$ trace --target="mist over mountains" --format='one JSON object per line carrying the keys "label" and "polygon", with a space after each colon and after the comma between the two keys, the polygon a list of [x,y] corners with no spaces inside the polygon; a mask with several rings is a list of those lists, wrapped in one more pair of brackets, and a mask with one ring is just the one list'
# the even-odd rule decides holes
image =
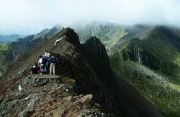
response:
{"label": "mist over mountains", "polygon": [[[144,25],[124,26],[112,23],[99,23],[95,22],[91,24],[71,27],[74,29],[67,28],[60,25],[56,25],[51,29],[45,29],[39,33],[22,38],[18,38],[16,41],[9,44],[1,46],[1,53],[2,57],[0,62],[1,66],[0,70],[2,74],[1,80],[20,81],[27,78],[29,67],[38,55],[46,49],[50,51],[59,54],[62,58],[65,57],[57,70],[58,75],[62,75],[76,80],[77,85],[75,88],[76,93],[81,94],[86,94],[91,93],[98,102],[103,106],[102,110],[108,113],[112,113],[117,116],[132,116],[136,117],[147,116],[165,116],[169,117],[174,116],[179,116],[180,85],[180,79],[179,75],[180,71],[180,29],[161,25],[156,26]],[[59,45],[54,47],[53,44],[56,39],[60,38],[66,34],[70,40],[66,40],[59,43]],[[72,61],[67,58],[68,54],[74,52],[81,56]],[[4,90],[1,94],[4,103],[5,99],[5,95],[9,95],[8,91]],[[19,72],[20,70],[23,75],[16,77],[12,77],[12,75]],[[74,50],[67,46],[74,46],[78,48]],[[26,65],[22,66],[23,61],[26,61]],[[47,81],[45,85],[53,81]],[[24,86],[28,85],[24,81]],[[109,99],[114,100],[108,102]],[[84,74],[90,74],[87,76]],[[93,76],[96,79],[92,79]],[[90,84],[94,82],[96,84]],[[95,85],[94,87],[90,85]]]}
{"label": "mist over mountains", "polygon": [[[83,23],[88,23],[94,21],[103,21],[115,23],[119,24],[132,25],[139,24],[158,25],[173,26],[180,27],[179,23],[180,19],[179,11],[180,11],[179,4],[180,6],[180,1],[176,0],[169,0],[165,1],[159,0],[137,0],[133,1],[129,0],[115,0],[117,1],[103,0],[85,0],[87,1],[79,0],[69,1],[59,0],[45,1],[43,2],[34,0],[28,1],[23,1],[19,0],[15,1],[5,0],[0,0],[0,6],[2,10],[0,14],[0,17],[2,17],[0,27],[0,34],[13,34],[18,32],[26,35],[33,34],[37,33],[46,28],[50,28],[56,24],[59,23],[65,27],[71,26],[80,22]],[[22,8],[26,7],[27,9]]]}

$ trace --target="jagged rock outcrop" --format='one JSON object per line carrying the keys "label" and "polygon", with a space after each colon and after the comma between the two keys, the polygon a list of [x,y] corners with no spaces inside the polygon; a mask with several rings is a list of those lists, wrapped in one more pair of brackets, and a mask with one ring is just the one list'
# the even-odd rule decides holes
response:
{"label": "jagged rock outcrop", "polygon": [[[97,55],[98,55],[98,56],[101,60],[101,61],[105,62],[103,63],[107,65],[105,66],[110,66],[110,64],[108,56],[104,45],[102,45],[101,41],[99,41],[101,40],[95,37],[92,37],[88,39],[84,45],[84,49],[85,47],[86,49],[84,53],[86,54],[87,53],[91,53]],[[88,50],[86,53],[87,48]]]}

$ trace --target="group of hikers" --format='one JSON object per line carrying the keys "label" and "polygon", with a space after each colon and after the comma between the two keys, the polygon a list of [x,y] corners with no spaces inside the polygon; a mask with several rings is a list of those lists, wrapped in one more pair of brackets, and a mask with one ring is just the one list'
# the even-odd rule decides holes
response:
{"label": "group of hikers", "polygon": [[31,75],[36,74],[41,74],[48,73],[47,70],[48,66],[49,68],[49,74],[52,75],[52,74],[55,75],[55,64],[59,62],[57,61],[59,61],[57,57],[55,57],[54,53],[50,54],[47,50],[45,50],[43,55],[40,55],[39,58],[38,63],[37,61],[33,67],[32,67],[31,71]]}

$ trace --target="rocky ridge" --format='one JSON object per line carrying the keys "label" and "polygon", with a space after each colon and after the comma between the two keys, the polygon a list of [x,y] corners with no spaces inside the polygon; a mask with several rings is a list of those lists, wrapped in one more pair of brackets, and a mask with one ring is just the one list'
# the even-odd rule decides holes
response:
{"label": "rocky ridge", "polygon": [[[89,65],[85,61],[85,57],[84,59],[82,53],[80,50],[81,46],[76,33],[71,29],[68,28],[63,30],[45,43],[41,45],[40,49],[36,49],[31,52],[27,54],[15,63],[10,67],[9,71],[11,75],[7,73],[4,77],[7,77],[7,82],[1,85],[4,90],[1,89],[1,107],[0,105],[1,116],[85,116],[89,116],[95,114],[101,114],[101,105],[96,102],[90,103],[94,97],[91,93],[102,89],[98,89],[100,82],[97,78],[96,73],[90,71]],[[43,73],[42,76],[28,76],[30,67],[38,56],[46,47],[49,47],[48,50],[51,53],[55,53],[58,58],[60,59],[60,63],[56,65],[56,74],[61,76],[53,77],[55,76],[45,76]],[[88,82],[93,86],[94,85],[98,86],[92,91],[91,87],[86,84]],[[25,89],[22,91],[18,90],[18,85],[20,85]],[[82,85],[89,89],[83,89]],[[63,83],[64,79],[69,79]],[[73,58],[69,57],[73,54]],[[59,41],[59,39],[63,39]],[[22,63],[26,62],[26,64]],[[85,75],[90,74],[87,76]]]}
{"label": "rocky ridge", "polygon": [[[58,33],[54,36],[31,51],[25,55],[9,67],[7,74],[6,73],[3,77],[7,79],[7,82],[1,85],[0,90],[1,101],[0,110],[3,116],[55,116],[91,116],[98,113],[98,116],[102,116],[102,113],[112,113],[118,116],[135,116],[139,117],[143,116],[152,117],[157,116],[161,116],[158,110],[149,101],[139,94],[137,90],[135,89],[129,84],[124,80],[114,73],[112,71],[109,65],[109,60],[105,48],[101,43],[100,40],[95,37],[90,38],[86,43],[80,44],[79,38],[77,34],[73,30],[69,28],[65,28]],[[56,75],[54,79],[53,76],[29,76],[30,65],[31,67],[37,59],[39,55],[41,55],[44,50],[48,50],[50,53],[54,53],[59,58],[60,62],[56,66]],[[20,92],[18,89],[17,89],[20,84],[25,90]]]}

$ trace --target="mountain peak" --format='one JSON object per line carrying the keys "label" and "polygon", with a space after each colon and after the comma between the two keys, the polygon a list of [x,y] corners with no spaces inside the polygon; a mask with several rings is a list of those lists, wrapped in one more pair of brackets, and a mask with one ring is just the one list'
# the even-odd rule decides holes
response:
{"label": "mountain peak", "polygon": [[78,46],[80,45],[79,36],[77,35],[78,34],[74,32],[74,30],[68,27],[69,28],[63,28],[62,32],[64,32],[64,35],[67,37],[66,40],[67,41],[77,46]]}
{"label": "mountain peak", "polygon": [[92,51],[88,53],[97,53],[95,54],[101,58],[101,59],[105,61],[105,64],[110,65],[108,56],[104,45],[103,46],[100,40],[100,39],[95,36],[92,37],[91,37],[86,41],[85,45],[87,49],[89,48],[93,49],[89,51]]}

